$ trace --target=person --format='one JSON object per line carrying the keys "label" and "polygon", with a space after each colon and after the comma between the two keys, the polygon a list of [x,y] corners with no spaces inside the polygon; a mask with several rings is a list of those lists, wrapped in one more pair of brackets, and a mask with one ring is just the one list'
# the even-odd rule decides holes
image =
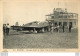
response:
{"label": "person", "polygon": [[3,24],[3,33],[5,36],[6,32],[6,24]]}
{"label": "person", "polygon": [[54,30],[54,26],[52,22],[51,27],[51,32],[52,34]]}
{"label": "person", "polygon": [[51,33],[53,33],[54,29],[53,25],[51,28]]}
{"label": "person", "polygon": [[69,32],[71,32],[72,25],[70,23],[69,26]]}
{"label": "person", "polygon": [[59,25],[57,25],[57,32],[59,32]]}
{"label": "person", "polygon": [[10,27],[8,22],[6,30],[7,35],[9,35],[9,33]]}
{"label": "person", "polygon": [[62,27],[64,33],[64,27],[65,29],[64,25],[64,23]]}

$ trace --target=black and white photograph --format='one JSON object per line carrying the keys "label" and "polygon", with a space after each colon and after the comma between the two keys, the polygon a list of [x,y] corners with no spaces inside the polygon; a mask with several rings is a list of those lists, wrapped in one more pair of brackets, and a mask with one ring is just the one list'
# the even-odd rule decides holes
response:
{"label": "black and white photograph", "polygon": [[41,1],[43,0],[39,1],[31,1],[27,0],[29,1],[19,0],[21,1],[4,1],[3,4],[3,49],[77,49],[79,48],[78,41],[78,27],[79,11],[79,2],[75,0],[71,1],[73,0],[64,0],[66,1],[62,0],[61,1],[59,0],[58,0],[54,1],[56,0],[51,1],[47,0]]}

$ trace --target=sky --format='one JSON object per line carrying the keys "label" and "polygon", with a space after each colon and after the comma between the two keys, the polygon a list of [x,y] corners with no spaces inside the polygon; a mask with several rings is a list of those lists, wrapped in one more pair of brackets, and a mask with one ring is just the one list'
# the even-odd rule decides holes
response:
{"label": "sky", "polygon": [[9,23],[11,25],[15,25],[16,22],[20,23],[18,24],[21,25],[34,21],[45,21],[46,17],[45,15],[52,13],[53,13],[53,9],[55,8],[59,8],[57,7],[62,8],[67,8],[67,9],[69,12],[78,13],[78,2],[72,1],[73,2],[69,1],[71,2],[66,2],[66,0],[64,1],[54,1],[56,2],[52,1],[4,1],[3,4],[3,23]]}

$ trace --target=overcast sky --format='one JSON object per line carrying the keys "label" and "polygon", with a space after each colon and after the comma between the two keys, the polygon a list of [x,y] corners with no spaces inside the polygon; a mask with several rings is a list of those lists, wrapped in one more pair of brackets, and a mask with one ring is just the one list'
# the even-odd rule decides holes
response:
{"label": "overcast sky", "polygon": [[78,12],[78,3],[73,1],[72,2],[68,2],[64,1],[63,2],[59,1],[53,2],[55,1],[48,2],[50,1],[43,1],[45,2],[39,1],[41,2],[37,1],[32,1],[34,2],[26,1],[27,2],[23,1],[22,2],[20,1],[16,1],[12,2],[3,2],[3,23],[10,23],[8,24],[13,25],[17,22],[19,22],[19,25],[25,24],[33,21],[45,21],[46,17],[44,16],[51,13],[53,13],[53,9],[56,8],[60,7],[61,8],[68,8],[66,9],[70,12],[74,12],[72,13],[77,12]]}

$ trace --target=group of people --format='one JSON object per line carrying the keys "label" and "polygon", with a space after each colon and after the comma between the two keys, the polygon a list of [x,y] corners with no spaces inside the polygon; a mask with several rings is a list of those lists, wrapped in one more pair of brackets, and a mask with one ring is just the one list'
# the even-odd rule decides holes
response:
{"label": "group of people", "polygon": [[[65,25],[64,24],[62,25],[56,25],[56,27],[52,26],[51,27],[51,31],[52,33],[55,29],[58,33],[59,32],[61,28],[64,33],[65,31]],[[68,30],[70,31],[68,32],[71,32],[72,26],[72,24],[69,24]]]}
{"label": "group of people", "polygon": [[[49,31],[53,32],[55,29],[57,32],[61,32],[60,31],[61,28],[64,33],[65,31],[65,25],[64,24],[62,25],[56,25],[55,28],[52,24],[51,29],[49,28],[48,27]],[[3,24],[3,34],[5,35],[9,35],[10,28],[9,23],[7,24]],[[69,24],[68,30],[70,31],[68,32],[71,32],[72,26],[72,24]],[[44,28],[42,31],[44,32]]]}
{"label": "group of people", "polygon": [[10,27],[8,22],[7,24],[3,24],[3,34],[5,35],[9,35],[9,33]]}

